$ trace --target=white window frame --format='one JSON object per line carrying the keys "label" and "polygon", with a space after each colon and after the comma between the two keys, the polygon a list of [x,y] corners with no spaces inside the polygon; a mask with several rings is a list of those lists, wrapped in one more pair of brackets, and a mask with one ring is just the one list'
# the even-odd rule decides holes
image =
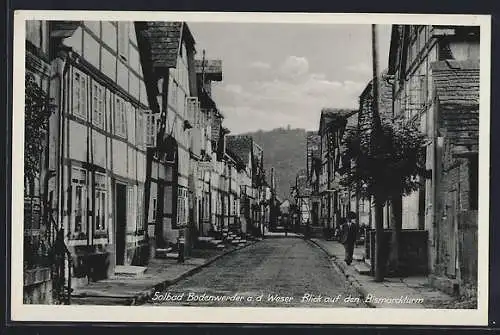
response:
{"label": "white window frame", "polygon": [[189,207],[189,200],[188,196],[187,189],[183,187],[179,187],[178,189],[177,206],[177,226],[182,227],[186,226],[187,222],[187,211]]}
{"label": "white window frame", "polygon": [[[87,211],[88,207],[87,198],[87,181],[88,175],[87,170],[83,169],[84,168],[72,167],[71,184],[71,211],[70,215],[71,229],[71,233],[77,234],[80,233],[87,233]],[[80,189],[80,208],[77,208],[77,190]],[[79,215],[81,217],[80,226],[77,230],[77,225],[76,220]]]}
{"label": "white window frame", "polygon": [[98,82],[93,81],[92,86],[92,123],[102,129],[106,128],[105,127],[105,92],[104,87],[97,83]]}
{"label": "white window frame", "polygon": [[73,74],[72,89],[72,114],[87,121],[88,114],[87,111],[87,79],[86,75],[82,72],[74,68]]}
{"label": "white window frame", "polygon": [[[95,197],[94,201],[96,201],[95,205],[94,222],[94,226],[95,232],[102,232],[106,231],[107,227],[107,219],[108,215],[107,208],[107,202],[108,200],[106,183],[107,177],[105,174],[96,172],[94,176],[95,180],[94,184],[95,190]],[[101,199],[104,198],[104,201]]]}
{"label": "white window frame", "polygon": [[122,99],[116,96],[115,101],[114,126],[115,134],[121,137],[127,137],[127,115],[126,102]]}
{"label": "white window frame", "polygon": [[157,134],[159,126],[159,114],[151,111],[146,111],[143,113],[144,123],[144,145],[147,147],[156,147]]}

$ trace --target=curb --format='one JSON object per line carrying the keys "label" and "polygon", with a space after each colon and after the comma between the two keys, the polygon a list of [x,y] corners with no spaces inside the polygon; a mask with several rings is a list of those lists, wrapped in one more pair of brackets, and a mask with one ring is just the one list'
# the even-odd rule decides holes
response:
{"label": "curb", "polygon": [[206,267],[223,257],[227,255],[255,244],[259,242],[259,240],[255,241],[252,241],[243,246],[238,246],[233,249],[225,251],[219,255],[211,257],[205,262],[181,274],[176,278],[160,282],[154,285],[149,289],[138,292],[133,295],[117,296],[119,295],[89,295],[85,294],[81,296],[72,296],[72,298],[91,298],[114,299],[123,301],[117,305],[124,305],[129,306],[140,305],[146,302],[156,291],[160,291],[165,289],[169,286],[174,284],[200,271],[205,267]]}
{"label": "curb", "polygon": [[309,239],[308,242],[313,244],[324,252],[328,257],[333,267],[344,276],[346,280],[357,292],[364,303],[371,308],[377,308],[377,306],[370,302],[365,302],[368,292],[364,286],[353,276],[352,276],[347,272],[348,266],[343,262],[339,260],[336,256],[330,255],[328,251],[321,245],[315,241]]}
{"label": "curb", "polygon": [[177,277],[171,280],[167,280],[154,285],[151,289],[140,292],[133,297],[132,296],[129,305],[140,305],[148,301],[148,300],[154,293],[154,292],[163,290],[172,285],[200,271],[204,268],[210,265],[221,258],[236,251],[241,250],[255,244],[260,241],[253,241],[243,246],[239,247],[226,251],[221,254],[208,259],[206,262],[187,271],[183,273]]}

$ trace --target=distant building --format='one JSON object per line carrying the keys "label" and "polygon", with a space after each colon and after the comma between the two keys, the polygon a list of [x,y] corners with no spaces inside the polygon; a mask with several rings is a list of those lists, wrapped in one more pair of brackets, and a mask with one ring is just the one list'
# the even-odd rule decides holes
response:
{"label": "distant building", "polygon": [[306,170],[300,170],[297,174],[295,182],[295,186],[294,193],[295,203],[298,213],[298,224],[305,225],[310,219],[310,198],[312,191],[310,184],[308,182],[307,174]]}
{"label": "distant building", "polygon": [[340,185],[341,174],[340,170],[342,166],[341,154],[343,150],[342,138],[348,123],[356,124],[356,117],[352,117],[358,111],[352,110],[329,108],[324,108],[321,112],[318,134],[321,139],[320,151],[321,167],[319,177],[319,194],[321,198],[319,217],[320,217],[320,224],[325,228],[333,229],[338,225],[341,217],[346,217],[347,213],[354,207],[351,200],[352,196],[356,197],[356,192]]}
{"label": "distant building", "polygon": [[[373,112],[373,80],[371,80],[362,92],[359,98],[359,112],[357,113],[358,119],[360,138],[363,143],[370,147],[370,140],[374,125]],[[393,77],[387,74],[385,70],[378,78],[379,102],[379,108],[378,112],[381,122],[394,122],[393,110],[392,79]],[[372,208],[372,199],[360,199],[357,212],[359,213],[359,223],[364,224],[369,227],[375,228],[375,214]],[[383,207],[383,219],[384,227],[390,227],[390,202]]]}
{"label": "distant building", "polygon": [[242,217],[241,220],[247,223],[247,231],[255,230],[262,226],[265,214],[264,212],[263,202],[266,198],[265,189],[266,189],[265,176],[265,172],[263,168],[263,152],[260,146],[254,142],[253,137],[242,135],[228,135],[226,145],[227,149],[240,160],[244,167],[240,174],[241,186],[240,212]]}
{"label": "distant building", "polygon": [[311,224],[317,226],[319,223],[320,198],[319,193],[320,176],[322,163],[321,158],[321,136],[316,132],[311,131],[307,132],[306,147],[306,169],[308,188],[310,189],[309,206],[310,215],[309,219]]}

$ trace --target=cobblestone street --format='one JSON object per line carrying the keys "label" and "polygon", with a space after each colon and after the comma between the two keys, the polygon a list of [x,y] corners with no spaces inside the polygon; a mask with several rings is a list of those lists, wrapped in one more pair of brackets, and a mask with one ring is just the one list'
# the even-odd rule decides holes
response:
{"label": "cobblestone street", "polygon": [[[350,297],[356,298],[354,291],[347,286],[341,274],[337,273],[324,253],[318,248],[300,238],[290,237],[272,237],[242,250],[222,258],[200,272],[168,288],[163,292],[156,292],[149,304],[161,306],[167,305],[200,306],[296,307],[366,307],[362,302],[344,301]],[[172,301],[173,297],[177,298],[181,301]]]}

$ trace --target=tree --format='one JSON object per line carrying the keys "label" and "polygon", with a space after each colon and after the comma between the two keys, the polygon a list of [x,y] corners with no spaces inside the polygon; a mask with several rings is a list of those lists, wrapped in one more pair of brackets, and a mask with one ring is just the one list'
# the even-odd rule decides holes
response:
{"label": "tree", "polygon": [[40,172],[41,164],[41,156],[44,151],[45,143],[44,137],[46,133],[48,125],[48,119],[52,112],[53,108],[51,100],[46,92],[41,88],[33,74],[27,73],[25,77],[25,130],[24,153],[24,166],[25,177],[32,182],[36,179]]}
{"label": "tree", "polygon": [[[359,129],[348,129],[343,137],[345,148],[342,157],[344,162],[342,171],[343,177],[341,182],[344,186],[355,188],[359,185],[364,185],[360,189],[361,197],[368,198],[374,197],[376,209],[382,207],[386,202],[390,201],[394,210],[392,245],[390,257],[391,268],[399,269],[399,240],[401,228],[401,196],[409,194],[419,189],[423,178],[429,177],[425,167],[425,136],[414,125],[386,122],[381,124],[381,129],[376,141],[367,140],[368,137],[360,133]],[[349,164],[351,161],[355,163],[355,167],[351,169]],[[375,215],[381,215],[381,211],[377,210]]]}

